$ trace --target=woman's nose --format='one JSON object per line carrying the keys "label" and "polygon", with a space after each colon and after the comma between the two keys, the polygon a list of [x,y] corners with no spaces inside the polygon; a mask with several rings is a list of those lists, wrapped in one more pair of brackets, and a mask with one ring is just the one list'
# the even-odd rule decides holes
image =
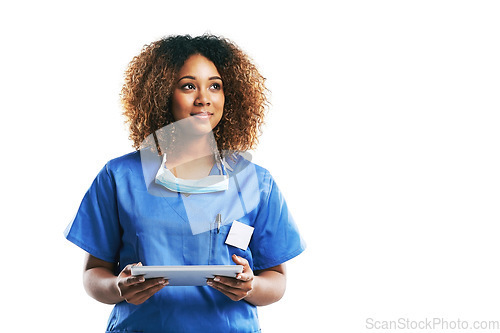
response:
{"label": "woman's nose", "polygon": [[208,94],[208,92],[204,91],[201,88],[198,92],[197,98],[195,100],[195,104],[200,106],[205,105],[210,105],[210,100]]}

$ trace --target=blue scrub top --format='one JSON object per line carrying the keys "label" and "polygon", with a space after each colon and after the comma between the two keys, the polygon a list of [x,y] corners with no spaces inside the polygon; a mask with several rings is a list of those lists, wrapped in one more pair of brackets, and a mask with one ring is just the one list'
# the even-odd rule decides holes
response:
{"label": "blue scrub top", "polygon": [[[92,255],[100,259],[117,264],[117,274],[128,264],[140,262],[144,265],[203,265],[212,264],[227,265],[234,264],[230,258],[234,254],[246,258],[254,271],[269,268],[283,263],[303,252],[305,245],[289,212],[285,201],[269,172],[239,156],[228,160],[230,181],[228,190],[214,193],[188,195],[172,192],[154,183],[153,177],[161,162],[161,158],[143,149],[109,161],[99,173],[84,197],[75,218],[65,231],[66,238]],[[208,286],[196,287],[166,286],[141,305],[130,304],[124,301],[115,305],[108,321],[107,332],[260,332],[256,307],[244,301],[234,302],[218,291]],[[255,228],[248,248],[244,250],[224,244],[234,219]],[[223,224],[218,233],[212,226],[218,213],[223,216]],[[210,174],[219,174],[215,165]]]}

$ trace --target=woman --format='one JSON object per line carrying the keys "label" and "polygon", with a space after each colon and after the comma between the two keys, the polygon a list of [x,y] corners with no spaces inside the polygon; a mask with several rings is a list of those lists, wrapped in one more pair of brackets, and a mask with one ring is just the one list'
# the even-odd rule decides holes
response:
{"label": "woman", "polygon": [[[283,198],[268,171],[248,161],[241,152],[255,147],[266,105],[264,79],[243,52],[228,40],[209,35],[199,37],[172,36],[147,45],[128,67],[122,94],[122,101],[136,152],[109,161],[96,178],[84,198],[75,218],[66,231],[66,238],[85,250],[84,286],[89,294],[99,301],[115,305],[108,323],[107,332],[260,332],[256,307],[276,302],[284,295],[286,280],[285,262],[301,253],[305,248]],[[208,279],[206,286],[169,286],[169,281],[161,278],[151,279],[130,275],[133,265],[204,265],[208,264],[223,265],[235,264],[243,266],[243,271],[234,278],[220,277]],[[246,230],[248,245],[231,242],[231,230],[241,225]]]}

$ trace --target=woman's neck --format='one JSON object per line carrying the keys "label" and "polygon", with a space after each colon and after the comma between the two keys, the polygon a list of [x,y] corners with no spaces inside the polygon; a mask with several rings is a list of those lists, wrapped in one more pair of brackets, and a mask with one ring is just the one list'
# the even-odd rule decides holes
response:
{"label": "woman's neck", "polygon": [[176,177],[186,179],[199,179],[208,176],[215,162],[214,151],[211,144],[205,135],[198,137],[192,137],[188,140],[182,139],[180,146],[178,143],[174,152],[167,153],[166,167],[173,172]]}

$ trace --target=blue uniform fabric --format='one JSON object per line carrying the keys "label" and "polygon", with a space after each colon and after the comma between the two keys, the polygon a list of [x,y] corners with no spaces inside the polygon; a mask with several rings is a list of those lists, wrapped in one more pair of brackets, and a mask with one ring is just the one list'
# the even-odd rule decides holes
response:
{"label": "blue uniform fabric", "polygon": [[[230,258],[234,254],[246,258],[254,271],[269,268],[283,263],[304,251],[305,245],[289,212],[285,201],[269,172],[263,168],[241,158],[232,161],[231,165],[229,190],[225,193],[185,195],[171,192],[147,179],[148,169],[159,169],[159,159],[145,157],[145,153],[137,151],[109,161],[99,173],[84,197],[75,218],[65,231],[66,238],[92,255],[100,259],[117,264],[116,273],[120,272],[127,264],[140,262],[144,265],[201,265],[214,264],[227,265],[234,264]],[[109,318],[107,332],[260,332],[256,307],[244,301],[235,302],[209,286],[197,287],[167,286],[139,306],[123,302],[115,305]],[[248,249],[243,250],[224,243],[234,219],[255,228]],[[199,229],[199,223],[204,219],[200,212],[207,211],[206,220],[208,226],[212,225],[215,216],[223,206],[236,205],[241,208],[228,210],[220,231],[209,227]],[[193,207],[202,208],[193,214]],[[211,173],[218,174],[215,165]]]}

